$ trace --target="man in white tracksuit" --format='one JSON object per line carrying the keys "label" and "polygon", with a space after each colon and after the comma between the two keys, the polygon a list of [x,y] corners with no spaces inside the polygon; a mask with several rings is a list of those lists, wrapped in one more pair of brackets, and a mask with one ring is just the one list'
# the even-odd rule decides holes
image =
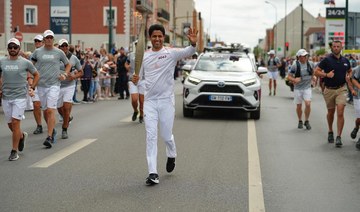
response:
{"label": "man in white tracksuit", "polygon": [[174,81],[173,77],[174,69],[178,60],[189,57],[195,53],[197,38],[197,30],[190,28],[187,36],[191,45],[183,49],[176,49],[163,47],[165,35],[165,30],[162,25],[154,24],[149,29],[149,34],[152,45],[152,49],[145,52],[139,76],[133,75],[133,82],[137,83],[140,77],[145,81],[144,108],[144,117],[146,132],[146,152],[148,165],[149,175],[146,180],[147,185],[159,184],[159,180],[157,168],[157,131],[159,123],[161,137],[165,141],[166,147],[167,160],[166,169],[169,173],[173,171],[175,167],[176,148],[174,138],[172,131],[175,114]]}

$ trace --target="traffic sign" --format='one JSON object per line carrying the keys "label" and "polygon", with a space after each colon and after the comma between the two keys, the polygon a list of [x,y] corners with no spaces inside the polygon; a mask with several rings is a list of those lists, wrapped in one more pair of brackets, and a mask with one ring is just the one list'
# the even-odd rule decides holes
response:
{"label": "traffic sign", "polygon": [[23,34],[19,31],[18,30],[15,34],[15,38],[19,40],[21,43],[23,39]]}

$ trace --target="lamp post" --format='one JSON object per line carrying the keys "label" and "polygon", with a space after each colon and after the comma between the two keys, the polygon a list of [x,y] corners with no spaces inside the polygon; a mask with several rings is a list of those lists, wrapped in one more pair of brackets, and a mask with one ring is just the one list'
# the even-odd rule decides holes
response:
{"label": "lamp post", "polygon": [[112,38],[113,40],[112,35],[113,20],[112,11],[112,0],[109,0],[109,10],[108,23],[109,31],[108,33],[109,37],[108,52],[111,53],[112,47],[112,41],[113,43]]}
{"label": "lamp post", "polygon": [[285,0],[285,9],[284,24],[284,57],[286,58],[287,45],[286,44],[287,40],[286,38],[287,22],[286,18],[287,20],[287,0]]}
{"label": "lamp post", "polygon": [[273,8],[274,6],[275,12],[276,23],[275,24],[276,30],[274,30],[274,49],[276,52],[277,48],[277,31],[278,27],[276,26],[277,24],[277,7],[272,3],[268,1],[265,1],[265,3],[270,4]]}

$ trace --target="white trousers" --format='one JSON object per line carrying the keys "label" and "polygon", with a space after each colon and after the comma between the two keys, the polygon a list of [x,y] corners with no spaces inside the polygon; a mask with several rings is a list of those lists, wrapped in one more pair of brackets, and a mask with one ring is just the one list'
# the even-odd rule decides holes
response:
{"label": "white trousers", "polygon": [[173,134],[172,133],[173,126],[175,114],[175,101],[174,96],[168,98],[155,100],[144,100],[144,117],[146,132],[146,153],[148,165],[148,169],[149,173],[157,173],[157,155],[158,147],[157,149],[158,131],[158,125],[159,123],[160,134],[166,145],[166,153],[167,157],[175,158],[177,155],[176,151],[176,147]]}

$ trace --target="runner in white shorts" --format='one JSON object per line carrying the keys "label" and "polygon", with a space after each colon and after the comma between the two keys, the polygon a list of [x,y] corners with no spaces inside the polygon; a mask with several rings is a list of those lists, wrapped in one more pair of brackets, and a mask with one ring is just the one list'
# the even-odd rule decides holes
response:
{"label": "runner in white shorts", "polygon": [[6,122],[8,123],[8,127],[12,132],[12,149],[9,158],[10,161],[16,161],[19,157],[17,151],[23,151],[28,134],[26,132],[22,132],[20,126],[26,107],[26,98],[28,91],[30,96],[33,96],[34,87],[30,87],[29,88],[27,78],[29,72],[34,77],[33,82],[33,86],[36,86],[39,79],[39,75],[34,65],[27,59],[18,56],[20,51],[20,43],[16,38],[12,38],[7,42],[8,56],[0,59],[0,84],[1,90],[0,95],[2,95],[2,105]]}
{"label": "runner in white shorts", "polygon": [[[298,129],[302,129],[304,124],[307,130],[310,130],[311,128],[309,121],[309,119],[311,108],[312,89],[311,86],[313,78],[313,70],[314,66],[312,62],[308,60],[308,52],[304,49],[300,49],[297,53],[297,59],[292,65],[288,75],[288,79],[294,84],[294,102],[296,105],[296,111],[298,118]],[[305,109],[304,113],[305,117],[305,123],[303,123],[302,118],[302,102],[306,103],[305,104]]]}
{"label": "runner in white shorts", "polygon": [[[352,139],[356,139],[360,124],[360,65],[359,65],[354,68],[353,69],[353,74],[351,79],[355,92],[356,95],[353,95],[353,101],[355,113],[355,126],[353,130],[350,135]],[[356,143],[356,148],[360,150],[360,137]]]}
{"label": "runner in white shorts", "polygon": [[[54,33],[50,30],[46,30],[43,35],[44,39],[44,46],[35,50],[33,54],[31,59],[38,68],[40,75],[40,79],[38,85],[38,92],[41,103],[42,108],[47,125],[48,131],[47,137],[43,143],[46,148],[50,148],[52,147],[51,143],[55,143],[56,141],[55,116],[55,112],[57,108],[57,103],[59,95],[60,89],[60,81],[65,80],[70,73],[71,66],[64,52],[57,48],[53,46],[54,40]],[[65,66],[65,72],[61,72],[60,67],[61,61]]]}
{"label": "runner in white shorts", "polygon": [[128,81],[129,90],[131,97],[131,102],[133,109],[134,113],[133,111],[132,121],[136,121],[137,117],[140,111],[139,119],[139,122],[142,123],[143,121],[143,111],[144,97],[144,93],[145,89],[143,80],[138,80],[140,81],[135,84],[132,82],[132,78],[134,74],[135,70],[135,53],[133,52],[129,54],[129,59],[125,64],[125,68],[128,70],[129,74],[129,83]]}
{"label": "runner in white shorts", "polygon": [[278,77],[278,68],[281,67],[281,63],[278,57],[275,56],[275,52],[274,50],[270,50],[268,53],[269,57],[267,64],[269,81],[269,95],[271,95],[272,88],[273,86],[273,93],[274,97],[276,95],[277,81],[276,81]]}
{"label": "runner in white shorts", "polygon": [[[39,134],[43,133],[42,123],[41,106],[40,97],[39,99],[38,91],[37,87],[35,87],[34,96],[32,97],[33,105],[33,112],[34,118],[36,122],[37,126],[33,133],[34,134]],[[39,34],[34,37],[34,45],[36,49],[37,49],[43,46],[43,36]],[[32,85],[32,77],[30,76],[28,76],[30,85]],[[32,55],[31,54],[29,58],[31,59]],[[35,66],[37,69],[36,65]]]}
{"label": "runner in white shorts", "polygon": [[[68,42],[66,39],[60,39],[58,43],[60,48],[66,55],[71,65],[70,73],[65,81],[61,81],[60,93],[57,106],[59,114],[63,117],[62,129],[62,133],[61,138],[67,140],[68,136],[67,130],[69,126],[69,122],[72,120],[72,116],[70,116],[72,107],[73,97],[75,90],[75,80],[79,78],[83,75],[83,71],[80,62],[76,56],[72,54],[69,50],[70,47]],[[62,62],[60,68],[63,72],[65,67]]]}

